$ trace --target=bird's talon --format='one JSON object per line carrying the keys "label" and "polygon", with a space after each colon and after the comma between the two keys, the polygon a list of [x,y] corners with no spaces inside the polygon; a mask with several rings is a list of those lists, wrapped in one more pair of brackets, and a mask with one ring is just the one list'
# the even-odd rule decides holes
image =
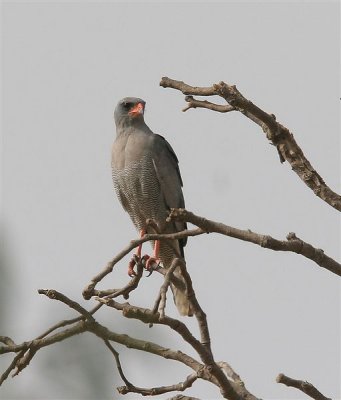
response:
{"label": "bird's talon", "polygon": [[149,273],[147,276],[148,277],[156,270],[160,267],[160,261],[156,259],[154,259],[148,269],[146,268]]}
{"label": "bird's talon", "polygon": [[141,259],[142,264],[145,269],[147,269],[146,266],[147,263],[149,258],[150,258],[149,255],[144,255]]}
{"label": "bird's talon", "polygon": [[134,256],[130,261],[128,265],[128,275],[131,277],[133,277],[137,275],[134,269],[134,267],[136,263]]}
{"label": "bird's talon", "polygon": [[145,268],[149,271],[152,270],[152,271],[157,269],[159,267],[160,261],[160,260],[154,257],[148,257]]}

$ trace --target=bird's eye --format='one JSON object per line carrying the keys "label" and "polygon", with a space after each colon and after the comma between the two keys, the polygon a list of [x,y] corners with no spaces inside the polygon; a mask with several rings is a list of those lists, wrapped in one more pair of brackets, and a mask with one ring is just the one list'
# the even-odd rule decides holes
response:
{"label": "bird's eye", "polygon": [[130,108],[132,104],[128,102],[123,102],[123,104],[122,104],[125,109],[129,109]]}

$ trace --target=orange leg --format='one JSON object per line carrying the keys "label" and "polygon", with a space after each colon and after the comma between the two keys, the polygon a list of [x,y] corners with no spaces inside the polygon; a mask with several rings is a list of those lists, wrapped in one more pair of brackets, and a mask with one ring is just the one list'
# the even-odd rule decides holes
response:
{"label": "orange leg", "polygon": [[[136,276],[136,271],[135,273],[134,267],[136,264],[136,258],[139,259],[141,258],[142,244],[142,242],[137,248],[137,249],[134,255],[130,261],[128,265],[128,275],[131,277]],[[145,234],[146,232],[143,228],[140,232],[140,238],[142,238]]]}
{"label": "orange leg", "polygon": [[153,267],[154,264],[158,265],[160,262],[159,256],[160,246],[160,241],[158,240],[157,239],[154,243],[154,245],[153,256],[148,258],[146,262],[146,266],[145,267],[148,271],[152,271]]}

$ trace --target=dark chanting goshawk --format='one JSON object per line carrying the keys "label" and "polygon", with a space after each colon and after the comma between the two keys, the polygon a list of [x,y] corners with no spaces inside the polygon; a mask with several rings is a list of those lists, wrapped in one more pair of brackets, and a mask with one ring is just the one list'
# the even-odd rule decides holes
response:
{"label": "dark chanting goshawk", "polygon": [[[156,233],[151,224],[147,224],[147,220],[153,220],[157,225],[158,233],[173,233],[186,229],[186,224],[182,222],[165,222],[171,208],[184,208],[184,199],[182,189],[182,181],[178,164],[178,160],[170,144],[161,136],[152,132],[144,120],[145,101],[139,98],[127,97],[117,103],[114,113],[116,128],[116,137],[112,150],[112,171],[115,190],[121,204],[128,213],[136,228],[142,236],[146,233]],[[154,249],[152,258],[147,256],[146,268],[150,269],[153,264],[160,262],[165,268],[169,268],[174,258],[179,254],[184,255],[183,248],[186,244],[186,239],[158,241],[153,242]],[[171,285],[175,304],[181,315],[192,315],[192,311],[185,292],[185,282],[178,267],[173,274],[181,280],[181,285]],[[135,275],[133,259],[129,265],[128,271],[129,275]],[[141,245],[137,250],[137,255],[141,258]]]}

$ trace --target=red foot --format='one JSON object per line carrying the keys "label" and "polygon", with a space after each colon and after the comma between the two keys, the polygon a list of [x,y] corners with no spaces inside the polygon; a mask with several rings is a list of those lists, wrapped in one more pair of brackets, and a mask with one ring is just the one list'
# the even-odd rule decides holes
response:
{"label": "red foot", "polygon": [[[130,261],[128,265],[128,276],[133,277],[137,275],[134,269],[135,266],[140,258],[146,270],[149,271],[149,277],[153,271],[158,267],[160,263],[159,254],[160,244],[159,240],[156,240],[154,246],[153,256],[151,258],[149,255],[145,255],[141,258],[141,252],[142,244],[140,244],[137,248],[136,252],[133,257]],[[141,230],[140,233],[140,237],[143,237],[145,233],[145,230]]]}
{"label": "red foot", "polygon": [[[136,265],[137,261],[136,259],[140,259],[141,255],[142,244],[140,244],[137,248],[137,249],[134,255],[130,261],[128,265],[128,274],[131,278],[132,277],[137,275],[134,269],[135,265]],[[142,238],[145,234],[146,232],[143,228],[140,232],[140,237]]]}
{"label": "red foot", "polygon": [[128,275],[131,277],[133,277],[137,275],[134,269],[134,267],[136,264],[136,262],[134,258],[132,258],[129,263],[128,266]]}

